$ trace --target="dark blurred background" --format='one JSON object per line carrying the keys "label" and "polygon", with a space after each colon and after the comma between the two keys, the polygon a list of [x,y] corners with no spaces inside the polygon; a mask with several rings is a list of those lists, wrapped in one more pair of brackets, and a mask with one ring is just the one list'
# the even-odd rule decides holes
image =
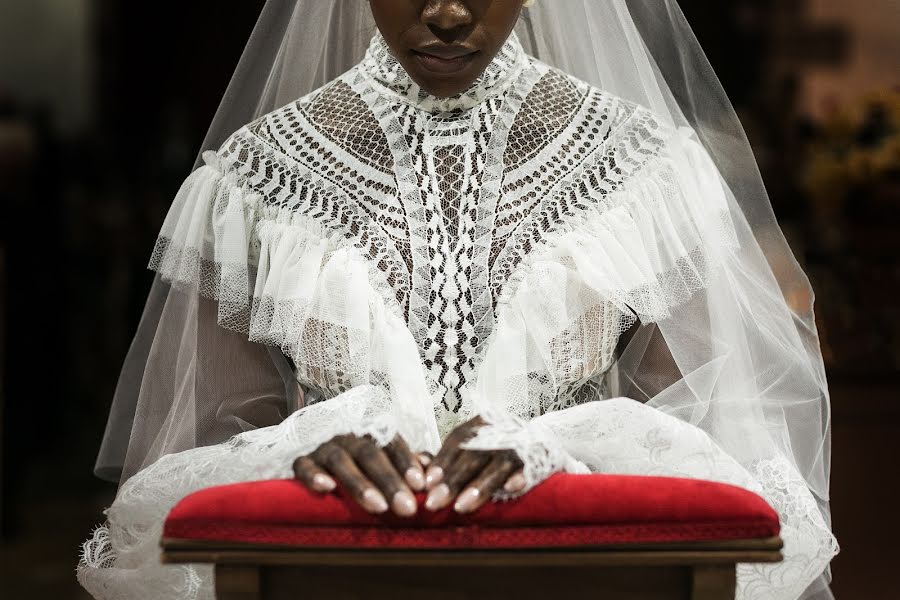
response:
{"label": "dark blurred background", "polygon": [[[113,497],[115,487],[92,477],[92,469],[118,372],[138,322],[151,279],[145,266],[166,210],[190,166],[264,1],[126,2],[122,0],[0,0],[0,440],[2,447],[0,594],[3,598],[86,598],[73,577],[79,549]],[[900,444],[900,26],[900,1],[888,0],[681,0],[682,6],[745,124],[779,219],[817,291],[817,315],[833,398],[833,515],[843,553],[834,561],[834,589],[838,599],[900,599],[894,568],[900,561],[896,443]]]}

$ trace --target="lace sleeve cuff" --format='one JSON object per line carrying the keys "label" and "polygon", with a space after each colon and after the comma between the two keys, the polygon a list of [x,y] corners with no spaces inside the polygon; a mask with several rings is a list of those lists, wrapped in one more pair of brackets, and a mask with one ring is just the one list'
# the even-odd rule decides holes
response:
{"label": "lace sleeve cuff", "polygon": [[478,429],[475,437],[462,444],[462,448],[476,450],[514,450],[523,463],[523,474],[527,484],[520,492],[512,493],[502,490],[497,493],[498,498],[504,499],[521,495],[546,479],[555,472],[589,473],[590,469],[583,463],[572,457],[566,450],[552,429],[548,428],[537,418],[530,421],[505,413],[487,411],[480,414],[487,423]]}

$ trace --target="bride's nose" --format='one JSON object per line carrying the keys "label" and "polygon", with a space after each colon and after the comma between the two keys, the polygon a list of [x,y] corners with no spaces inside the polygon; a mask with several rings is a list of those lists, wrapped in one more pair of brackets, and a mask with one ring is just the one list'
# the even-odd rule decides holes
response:
{"label": "bride's nose", "polygon": [[422,22],[428,25],[435,35],[442,38],[448,35],[452,35],[461,29],[471,25],[473,21],[473,15],[465,0],[426,0],[421,16]]}

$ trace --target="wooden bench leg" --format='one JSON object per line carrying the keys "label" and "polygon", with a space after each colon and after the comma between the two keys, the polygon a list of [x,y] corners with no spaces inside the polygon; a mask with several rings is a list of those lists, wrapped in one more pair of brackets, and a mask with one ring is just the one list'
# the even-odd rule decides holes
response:
{"label": "wooden bench leg", "polygon": [[707,566],[694,566],[692,570],[692,585],[691,600],[734,600],[736,589],[736,569],[734,565],[709,565]]}
{"label": "wooden bench leg", "polygon": [[217,600],[262,600],[260,569],[254,566],[230,565],[216,564],[215,569],[215,591]]}

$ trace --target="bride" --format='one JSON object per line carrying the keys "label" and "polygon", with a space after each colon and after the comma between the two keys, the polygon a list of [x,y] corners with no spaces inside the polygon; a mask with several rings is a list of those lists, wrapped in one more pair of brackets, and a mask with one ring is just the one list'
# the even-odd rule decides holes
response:
{"label": "bride", "polygon": [[[409,515],[418,510],[476,511],[483,503],[523,494],[556,471],[673,475],[729,482],[762,494],[781,515],[785,562],[738,567],[739,598],[828,598],[828,564],[837,551],[827,507],[830,440],[828,392],[812,312],[812,292],[779,229],[738,119],[674,0],[270,0],[265,6],[207,137],[201,159],[176,196],[149,261],[157,276],[119,382],[97,465],[97,474],[121,482],[107,520],[84,546],[78,579],[96,598],[212,598],[211,568],[159,565],[158,544],[165,513],[184,495],[208,486],[244,480],[292,476],[323,494],[342,484],[369,512]],[[418,507],[411,492],[428,489],[426,505]]]}

